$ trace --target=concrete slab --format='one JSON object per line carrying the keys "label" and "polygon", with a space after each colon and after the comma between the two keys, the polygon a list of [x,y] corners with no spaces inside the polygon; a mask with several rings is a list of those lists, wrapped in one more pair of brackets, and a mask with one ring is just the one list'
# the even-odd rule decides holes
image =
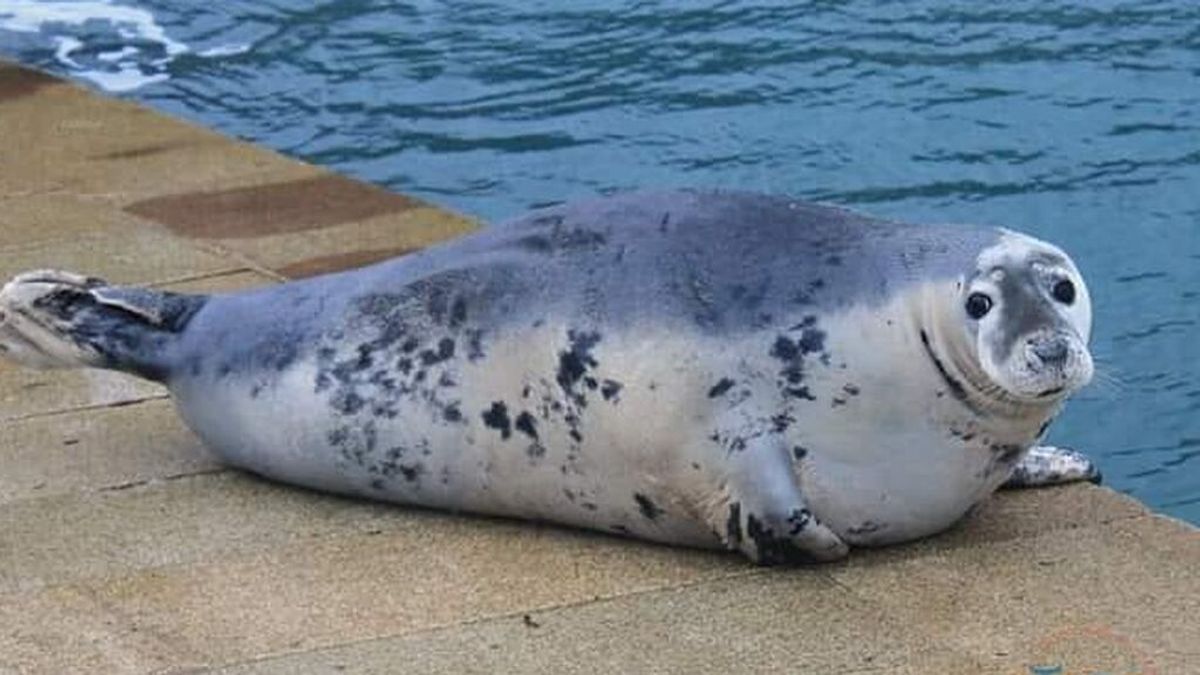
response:
{"label": "concrete slab", "polygon": [[966,655],[938,648],[909,626],[898,623],[835,584],[822,572],[806,570],[746,574],[738,577],[542,611],[512,614],[476,623],[256,662],[218,671],[231,675],[306,674],[344,672],[362,674],[408,672],[456,674],[509,672],[588,673],[805,673],[932,672],[979,673],[980,663]]}
{"label": "concrete slab", "polygon": [[20,197],[0,198],[0,250],[25,247],[90,235],[118,236],[138,232],[139,226],[128,215],[102,201],[81,198],[66,194],[37,194]]}
{"label": "concrete slab", "polygon": [[[0,100],[0,128],[5,129],[5,153],[0,156],[0,195],[69,191],[73,194],[102,197],[120,205],[156,196],[232,186],[310,178],[327,172],[266,150],[241,143],[126,102],[107,99],[70,85],[52,82],[22,88],[23,93]],[[33,76],[30,80],[43,80],[48,76]]]}
{"label": "concrete slab", "polygon": [[51,591],[28,594],[0,594],[0,661],[0,673],[59,675],[65,673],[102,673],[116,675],[159,672],[169,657],[179,659],[178,650],[113,613],[92,598],[73,589],[59,588]]}
{"label": "concrete slab", "polygon": [[[136,404],[44,416],[4,423],[4,432],[0,441],[0,506],[18,500],[78,491],[110,489],[163,477],[184,475],[221,468],[196,437],[189,432],[178,418],[170,400],[158,399]],[[55,520],[56,526],[70,528],[71,523]]]}
{"label": "concrete slab", "polygon": [[6,280],[18,273],[33,269],[64,269],[102,278],[114,284],[130,284],[160,282],[238,271],[244,265],[189,242],[148,229],[125,233],[110,232],[81,235],[66,241],[37,243],[0,250],[0,276]]}
{"label": "concrete slab", "polygon": [[1063,660],[1064,656],[1093,658],[1113,655],[1075,653],[1079,641],[1092,634],[1106,636],[1105,651],[1119,652],[1122,661],[1137,662],[1139,669],[1120,672],[1149,672],[1151,664],[1162,672],[1186,672],[1200,663],[1200,576],[1194,562],[1200,558],[1200,537],[1192,530],[1165,518],[1152,516],[1120,520],[1108,525],[1062,530],[1002,543],[979,541],[950,552],[911,556],[859,556],[829,570],[839,585],[908,625],[918,625],[945,646],[987,660],[990,668],[1018,670],[1024,666]]}
{"label": "concrete slab", "polygon": [[214,556],[212,562],[147,568],[126,576],[71,584],[139,627],[182,647],[182,653],[203,653],[203,661],[178,661],[179,666],[226,665],[285,653],[389,636],[435,627],[472,622],[518,610],[532,612],[615,596],[689,584],[745,572],[745,565],[735,558],[674,549],[530,525],[410,511],[406,527],[282,542],[261,552]]}
{"label": "concrete slab", "polygon": [[374,261],[412,251],[469,231],[474,223],[419,201],[340,177],[326,176],[318,178],[260,185],[210,192],[199,192],[155,198],[127,206],[128,212],[150,220],[181,236],[215,243],[224,249],[239,252],[263,266],[290,277],[308,276]]}
{"label": "concrete slab", "polygon": [[168,396],[163,387],[119,373],[96,370],[35,370],[20,368],[6,362],[0,364],[0,422],[4,422],[69,410],[120,405]]}
{"label": "concrete slab", "polygon": [[[302,543],[321,537],[382,534],[420,526],[424,518],[390,506],[309,493],[254,478],[245,474],[210,466],[203,471],[180,475],[173,471],[85,491],[32,496],[0,504],[0,593],[12,593],[59,585],[131,575],[152,568],[198,563],[223,557],[259,553],[284,544]],[[63,530],[63,523],[71,523],[71,530]]]}

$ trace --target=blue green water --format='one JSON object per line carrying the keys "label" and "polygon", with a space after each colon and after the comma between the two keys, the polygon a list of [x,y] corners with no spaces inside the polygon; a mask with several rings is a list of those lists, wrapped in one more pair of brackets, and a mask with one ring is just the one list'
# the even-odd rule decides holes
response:
{"label": "blue green water", "polygon": [[1109,484],[1164,511],[1200,524],[1200,99],[1200,3],[1188,0],[1154,2],[1070,1],[631,2],[601,1],[418,2],[275,0],[200,3],[171,0],[149,2],[0,0],[0,52],[252,141],[486,218],[514,215],[533,205],[637,187],[720,186],[797,195],[906,220],[992,223],[1020,229],[1060,244],[1074,255],[1091,286],[1097,313],[1093,346],[1102,371],[1097,383],[1077,397],[1050,433],[1050,441],[1082,448],[1099,460]]}

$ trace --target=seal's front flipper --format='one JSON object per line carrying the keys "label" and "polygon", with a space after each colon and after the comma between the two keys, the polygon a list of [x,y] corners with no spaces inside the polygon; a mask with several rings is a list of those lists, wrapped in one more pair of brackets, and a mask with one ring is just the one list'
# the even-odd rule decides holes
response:
{"label": "seal's front flipper", "polygon": [[125,371],[153,380],[165,378],[164,352],[188,321],[205,303],[207,297],[175,294],[130,287],[110,286],[101,280],[60,271],[36,271],[19,275],[0,290],[0,354],[21,364],[37,368],[99,367]]}
{"label": "seal's front flipper", "polygon": [[724,526],[726,546],[739,550],[756,562],[763,565],[816,563],[836,560],[848,555],[848,546],[810,511],[797,487],[786,449],[770,438],[765,436],[748,443],[744,449],[737,450],[738,456],[731,459],[736,471],[730,478],[730,500]]}
{"label": "seal's front flipper", "polygon": [[1001,488],[1010,488],[1041,487],[1081,481],[1087,481],[1098,484],[1102,481],[1102,476],[1097,466],[1083,454],[1073,450],[1051,446],[1035,446],[1029,450],[1020,462],[1014,468],[1012,473]]}

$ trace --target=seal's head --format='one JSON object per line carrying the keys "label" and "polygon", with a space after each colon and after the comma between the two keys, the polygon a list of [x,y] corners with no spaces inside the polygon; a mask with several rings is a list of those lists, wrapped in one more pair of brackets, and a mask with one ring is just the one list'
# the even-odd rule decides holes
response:
{"label": "seal's head", "polygon": [[1028,236],[1005,231],[997,243],[981,252],[974,270],[958,288],[962,319],[974,341],[980,367],[989,379],[1006,393],[1019,400],[1049,402],[1063,398],[1087,384],[1093,375],[1093,362],[1088,349],[1092,316],[1088,290],[1077,268],[1066,254],[1056,247]]}

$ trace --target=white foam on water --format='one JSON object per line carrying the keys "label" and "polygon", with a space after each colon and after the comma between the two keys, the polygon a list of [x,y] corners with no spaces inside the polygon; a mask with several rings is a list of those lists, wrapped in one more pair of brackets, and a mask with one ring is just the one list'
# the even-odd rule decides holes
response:
{"label": "white foam on water", "polygon": [[[88,80],[110,92],[125,92],[169,79],[168,66],[176,57],[192,51],[187,44],[171,39],[148,10],[115,4],[112,0],[0,0],[0,30],[47,35],[54,47],[54,59],[78,77]],[[117,50],[88,55],[87,35],[81,34],[84,26],[93,23],[106,24],[123,40],[130,42]],[[250,45],[230,45],[206,50],[197,56],[208,58],[240,54],[250,50]]]}
{"label": "white foam on water", "polygon": [[229,44],[215,47],[199,52],[197,56],[208,58],[213,58],[225,56],[232,56],[241,54],[251,51],[252,45],[246,44]]}
{"label": "white foam on water", "polygon": [[59,62],[74,68],[81,68],[80,64],[70,58],[70,54],[83,46],[83,43],[73,38],[72,37],[55,37],[56,48],[55,53],[55,57]]}
{"label": "white foam on water", "polygon": [[96,59],[107,62],[116,62],[139,53],[136,48],[129,46],[124,46],[118,51],[97,53]]}

